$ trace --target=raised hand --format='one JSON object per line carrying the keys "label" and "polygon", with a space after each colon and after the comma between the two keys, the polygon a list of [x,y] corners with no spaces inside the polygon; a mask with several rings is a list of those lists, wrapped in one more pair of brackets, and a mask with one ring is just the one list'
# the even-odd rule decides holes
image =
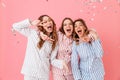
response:
{"label": "raised hand", "polygon": [[53,41],[51,42],[55,41],[46,35],[42,33],[44,32],[40,32],[40,37],[44,40]]}
{"label": "raised hand", "polygon": [[96,30],[92,29],[90,30],[89,31],[88,37],[89,36],[91,40],[95,40],[99,38],[97,33]]}
{"label": "raised hand", "polygon": [[69,72],[69,69],[65,61],[63,61],[63,69],[67,72]]}
{"label": "raised hand", "polygon": [[30,23],[34,26],[38,26],[41,25],[41,21],[39,20],[35,20]]}

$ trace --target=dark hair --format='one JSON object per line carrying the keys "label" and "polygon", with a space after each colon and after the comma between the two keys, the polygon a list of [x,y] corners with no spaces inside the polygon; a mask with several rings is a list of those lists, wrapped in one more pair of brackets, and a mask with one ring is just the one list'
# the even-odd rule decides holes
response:
{"label": "dark hair", "polygon": [[[72,23],[73,26],[73,20],[70,18],[67,17],[63,19],[61,26],[59,29],[60,32],[64,34],[65,34],[65,32],[63,28],[64,21],[66,20],[70,20]],[[72,36],[73,36],[73,35],[72,34]]]}
{"label": "dark hair", "polygon": [[[84,34],[88,35],[89,34],[88,28],[84,20],[80,18],[75,20],[73,24],[74,24],[74,27],[76,22],[80,21],[84,25],[85,28],[87,28],[85,29],[85,33]],[[76,41],[76,43],[78,43],[79,36],[77,35],[77,33],[75,32],[75,29],[73,29],[73,38]],[[74,28],[75,28],[75,27]]]}
{"label": "dark hair", "polygon": [[[43,15],[39,17],[38,20],[43,21],[43,17],[46,16],[50,18],[52,20],[53,24],[53,32],[51,34],[51,38],[55,40],[53,41],[52,45],[52,49],[53,51],[55,47],[58,40],[58,38],[56,30],[56,25],[53,19],[47,15]],[[44,42],[46,42],[44,40],[40,38],[40,41],[38,43],[38,48],[41,48],[42,47]],[[37,29],[43,32],[43,33],[47,35],[47,33],[45,29],[44,30],[43,26],[36,26],[39,28]]]}

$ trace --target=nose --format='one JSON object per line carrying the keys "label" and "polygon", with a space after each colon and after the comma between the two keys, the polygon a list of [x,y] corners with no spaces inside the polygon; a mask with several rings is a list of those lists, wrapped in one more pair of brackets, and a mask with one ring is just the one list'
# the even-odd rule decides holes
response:
{"label": "nose", "polygon": [[66,26],[70,28],[70,25],[69,24]]}

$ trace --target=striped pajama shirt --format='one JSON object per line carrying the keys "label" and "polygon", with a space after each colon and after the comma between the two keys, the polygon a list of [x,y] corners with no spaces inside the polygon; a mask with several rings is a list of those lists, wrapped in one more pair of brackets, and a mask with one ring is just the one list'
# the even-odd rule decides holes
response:
{"label": "striped pajama shirt", "polygon": [[[101,59],[103,55],[103,50],[99,39],[97,40],[90,42],[92,43],[82,42],[77,45],[75,44],[77,43],[73,42],[72,53],[71,62],[73,75],[75,80],[104,80],[104,69],[102,61],[102,59]],[[79,63],[78,56],[80,57],[80,61]]]}
{"label": "striped pajama shirt", "polygon": [[41,80],[41,79],[45,80],[49,80],[50,63],[50,58],[53,58],[49,56],[51,55],[49,54],[53,54],[51,53],[55,54],[53,53],[57,51],[54,51],[57,50],[57,46],[52,53],[51,52],[52,48],[52,44],[48,41],[45,41],[45,42],[40,50],[37,46],[39,39],[38,31],[30,28],[28,27],[31,26],[29,19],[27,19],[22,21],[21,22],[15,23],[13,25],[13,29],[18,32],[27,37],[28,43],[27,41],[27,45],[25,57],[21,72],[23,75],[24,73],[25,79],[26,80]]}

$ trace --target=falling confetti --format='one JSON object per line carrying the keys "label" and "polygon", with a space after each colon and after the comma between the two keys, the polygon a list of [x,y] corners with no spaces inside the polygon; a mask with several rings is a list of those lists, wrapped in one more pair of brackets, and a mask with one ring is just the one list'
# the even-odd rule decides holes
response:
{"label": "falling confetti", "polygon": [[12,28],[12,32],[15,37],[16,35],[15,30]]}
{"label": "falling confetti", "polygon": [[95,6],[91,6],[95,9],[97,7]]}
{"label": "falling confetti", "polygon": [[118,11],[116,10],[113,12],[118,13]]}
{"label": "falling confetti", "polygon": [[117,1],[120,7],[120,0],[117,0]]}
{"label": "falling confetti", "polygon": [[6,7],[5,3],[1,2],[2,6],[5,7]]}
{"label": "falling confetti", "polygon": [[21,41],[17,41],[17,44],[21,43],[19,42]]}
{"label": "falling confetti", "polygon": [[94,18],[89,19],[92,21],[94,21]]}
{"label": "falling confetti", "polygon": [[106,10],[107,8],[108,7],[104,7],[103,10]]}
{"label": "falling confetti", "polygon": [[80,10],[80,12],[83,12],[83,10]]}
{"label": "falling confetti", "polygon": [[91,0],[91,2],[103,2],[103,0]]}
{"label": "falling confetti", "polygon": [[93,13],[93,17],[94,16],[97,14]]}

